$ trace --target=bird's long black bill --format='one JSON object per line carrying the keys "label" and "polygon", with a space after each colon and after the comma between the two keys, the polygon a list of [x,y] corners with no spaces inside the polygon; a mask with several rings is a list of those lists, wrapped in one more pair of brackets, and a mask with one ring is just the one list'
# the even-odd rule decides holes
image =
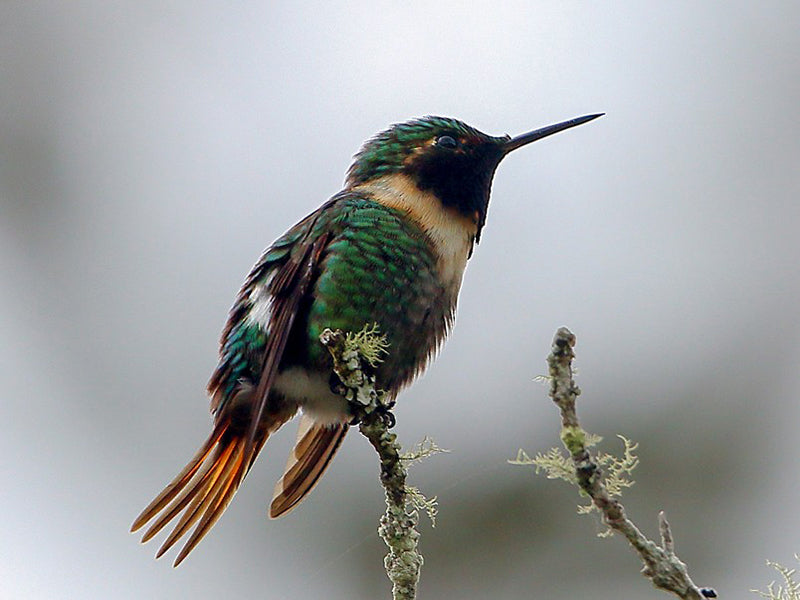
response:
{"label": "bird's long black bill", "polygon": [[582,124],[586,123],[604,115],[604,113],[598,113],[575,118],[559,123],[547,126],[512,138],[506,142],[503,148],[505,154],[530,143],[551,135]]}

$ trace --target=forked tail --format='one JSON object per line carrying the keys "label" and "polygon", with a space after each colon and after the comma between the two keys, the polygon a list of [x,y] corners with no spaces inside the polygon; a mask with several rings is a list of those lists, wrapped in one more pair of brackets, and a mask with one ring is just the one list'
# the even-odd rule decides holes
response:
{"label": "forked tail", "polygon": [[231,427],[231,419],[219,420],[208,439],[195,456],[167,487],[148,505],[134,522],[130,531],[135,532],[155,518],[142,537],[142,543],[146,543],[182,512],[179,520],[156,554],[157,559],[174,545],[197,523],[196,527],[175,559],[174,566],[178,566],[218,520],[229,504],[270,433],[278,429],[285,421],[275,422],[269,427],[260,428],[253,445],[247,446],[247,430]]}
{"label": "forked tail", "polygon": [[[135,532],[150,523],[141,540],[145,544],[180,514],[179,519],[156,554],[156,559],[162,556],[194,527],[175,560],[174,566],[178,566],[216,523],[229,504],[268,437],[292,416],[293,411],[278,415],[273,412],[269,424],[258,429],[252,444],[248,444],[249,428],[238,423],[232,426],[230,418],[219,419],[208,439],[193,458],[168,486],[146,507],[132,525],[131,531]],[[289,457],[284,475],[278,482],[270,509],[270,517],[275,518],[288,513],[309,494],[326,470],[339,447],[348,429],[347,423],[321,424],[305,415],[301,418],[296,445]]]}

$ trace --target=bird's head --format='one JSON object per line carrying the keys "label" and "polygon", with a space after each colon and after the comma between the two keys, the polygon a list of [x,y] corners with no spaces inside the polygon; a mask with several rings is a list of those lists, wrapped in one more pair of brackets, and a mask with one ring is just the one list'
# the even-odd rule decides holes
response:
{"label": "bird's head", "polygon": [[488,135],[458,120],[444,117],[430,116],[395,125],[368,140],[356,156],[347,176],[347,187],[356,187],[390,175],[401,174],[407,176],[420,191],[433,193],[443,205],[475,220],[478,235],[485,222],[493,176],[498,164],[508,153],[529,143],[571,127],[585,123],[602,115],[596,114],[581,117],[533,131],[513,138],[507,135],[498,137]]}

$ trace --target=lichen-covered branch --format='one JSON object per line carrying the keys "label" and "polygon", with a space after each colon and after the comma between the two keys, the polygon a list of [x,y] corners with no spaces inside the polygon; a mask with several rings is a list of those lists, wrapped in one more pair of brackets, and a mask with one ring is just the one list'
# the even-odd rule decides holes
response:
{"label": "lichen-covered branch", "polygon": [[[796,580],[795,577],[797,572],[795,568],[786,567],[776,562],[767,560],[767,565],[773,568],[779,572],[783,579],[783,584],[770,583],[766,591],[754,590],[750,590],[766,600],[800,600],[800,581]],[[795,559],[800,563],[800,555],[795,554]]]}
{"label": "lichen-covered branch", "polygon": [[573,379],[572,364],[576,337],[567,329],[562,327],[556,332],[550,353],[547,359],[550,385],[550,396],[560,410],[562,422],[561,439],[571,457],[580,489],[587,494],[602,514],[604,522],[614,531],[623,535],[645,563],[642,572],[658,588],[672,593],[685,600],[703,600],[716,597],[716,592],[709,588],[700,588],[694,584],[688,574],[687,567],[675,554],[672,533],[663,512],[659,513],[659,526],[661,534],[661,546],[648,539],[626,515],[624,507],[607,489],[601,469],[587,448],[587,434],[581,427],[577,417],[575,403],[581,392]]}
{"label": "lichen-covered branch", "polygon": [[385,339],[377,335],[376,327],[370,330],[366,330],[354,335],[326,329],[319,338],[333,356],[335,372],[344,386],[340,391],[349,401],[361,433],[367,438],[379,455],[381,468],[380,479],[385,491],[386,501],[386,511],[380,521],[379,534],[389,548],[389,552],[384,561],[386,572],[393,585],[393,600],[411,600],[415,599],[423,559],[418,550],[418,511],[412,507],[409,511],[410,500],[406,484],[407,474],[401,450],[395,435],[388,430],[393,423],[393,417],[389,411],[392,406],[386,404],[384,394],[375,389],[375,379],[362,371],[362,359],[373,365],[386,350]]}
{"label": "lichen-covered branch", "polygon": [[381,468],[380,478],[385,491],[386,501],[386,510],[380,521],[379,534],[389,548],[389,552],[384,561],[385,570],[393,584],[393,599],[398,600],[414,600],[416,594],[423,558],[418,549],[419,534],[417,530],[419,512],[415,510],[408,510],[408,494],[406,488],[406,471],[400,456],[400,446],[396,440],[396,435],[388,431],[386,421],[372,413],[364,418],[359,425],[361,433],[368,439],[380,456]]}

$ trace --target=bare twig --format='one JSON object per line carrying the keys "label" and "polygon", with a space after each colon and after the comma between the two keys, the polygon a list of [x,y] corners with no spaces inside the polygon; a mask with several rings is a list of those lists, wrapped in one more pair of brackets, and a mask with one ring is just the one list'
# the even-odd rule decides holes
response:
{"label": "bare twig", "polygon": [[[381,467],[380,479],[385,491],[386,501],[386,511],[380,520],[379,534],[389,548],[389,552],[384,561],[386,572],[393,584],[393,600],[411,600],[415,598],[423,559],[417,548],[419,537],[417,529],[418,511],[409,505],[409,496],[406,486],[406,469],[403,463],[403,456],[395,434],[389,432],[393,419],[383,394],[375,389],[375,380],[362,371],[362,358],[375,365],[371,356],[378,360],[379,352],[375,352],[375,347],[381,348],[381,338],[370,337],[378,332],[374,329],[355,336],[327,329],[322,333],[320,340],[330,351],[334,361],[334,370],[343,384],[341,392],[349,401],[361,433],[367,438],[379,455]],[[364,352],[364,343],[371,351]]]}
{"label": "bare twig", "polygon": [[623,535],[644,562],[643,575],[651,580],[655,587],[672,593],[685,600],[703,600],[717,596],[713,589],[697,587],[688,575],[687,566],[674,554],[674,543],[671,531],[663,512],[659,514],[662,547],[648,539],[626,515],[623,505],[609,494],[599,467],[587,448],[586,441],[587,434],[581,427],[577,417],[575,403],[580,391],[573,378],[572,365],[576,338],[568,329],[562,327],[556,332],[547,362],[549,370],[550,396],[560,409],[562,422],[561,439],[571,456],[576,472],[579,487],[586,493],[601,512],[605,523],[613,530]]}

